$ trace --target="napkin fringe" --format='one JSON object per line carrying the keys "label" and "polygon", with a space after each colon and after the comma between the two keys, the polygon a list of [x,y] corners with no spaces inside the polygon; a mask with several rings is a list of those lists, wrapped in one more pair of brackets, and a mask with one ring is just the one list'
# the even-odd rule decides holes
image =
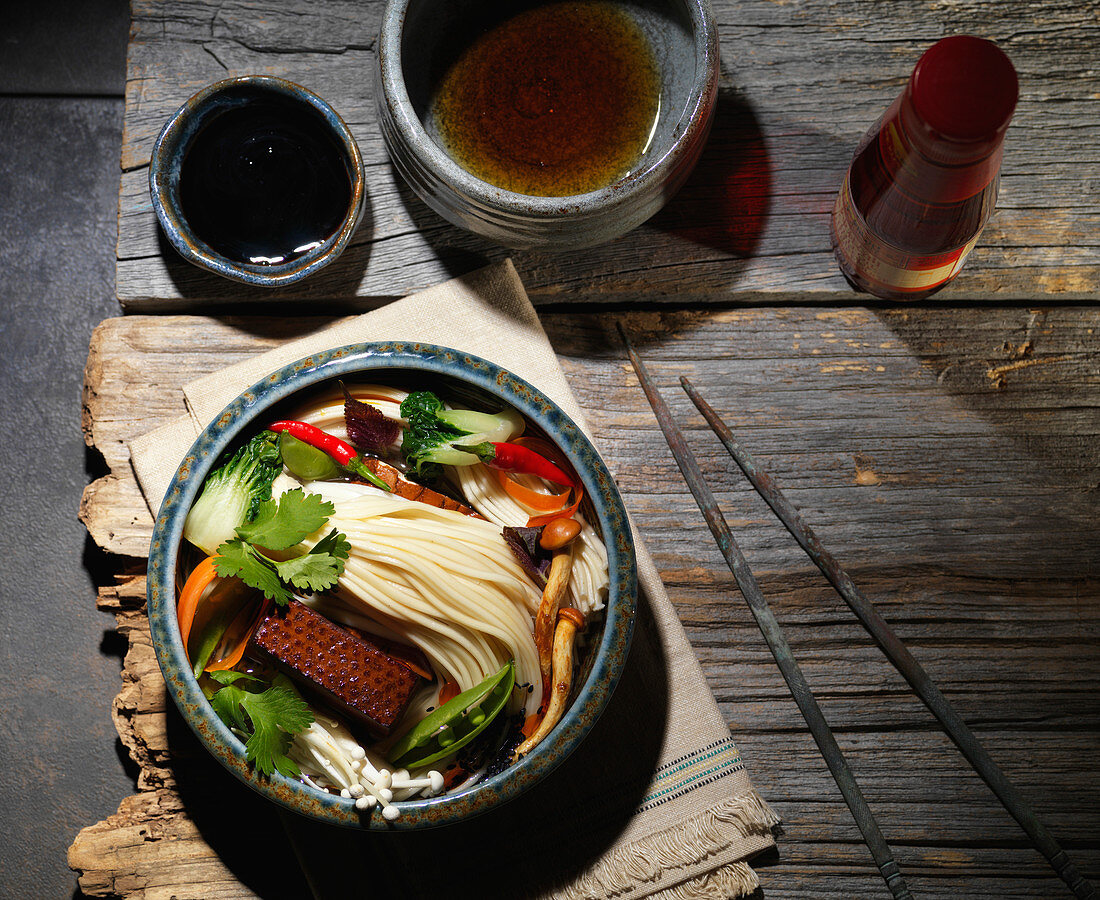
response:
{"label": "napkin fringe", "polygon": [[[769,833],[779,822],[778,816],[754,790],[729,799],[681,823],[637,841],[606,856],[592,869],[555,895],[562,900],[596,900],[630,894],[642,884],[659,880],[673,870],[694,865],[723,850],[736,838]],[[746,863],[737,862],[701,877],[689,879],[660,893],[659,897],[671,900],[691,900],[695,898],[738,897],[751,892],[758,886],[756,875]]]}
{"label": "napkin fringe", "polygon": [[717,900],[735,900],[751,893],[759,887],[759,879],[749,864],[743,861],[738,861],[719,869],[688,880],[652,895],[648,900]]}

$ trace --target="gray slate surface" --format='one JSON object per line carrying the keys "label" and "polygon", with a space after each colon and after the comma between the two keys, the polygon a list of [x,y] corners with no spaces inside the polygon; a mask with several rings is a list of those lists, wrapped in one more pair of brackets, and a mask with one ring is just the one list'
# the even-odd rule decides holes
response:
{"label": "gray slate surface", "polygon": [[6,7],[0,38],[0,420],[6,423],[7,439],[0,443],[0,700],[0,755],[7,771],[0,781],[0,896],[15,898],[79,896],[76,878],[66,865],[65,849],[81,826],[112,813],[133,787],[109,717],[120,666],[113,618],[94,610],[94,580],[108,575],[106,558],[93,548],[76,516],[82,489],[96,465],[85,449],[80,428],[82,371],[93,326],[118,311],[114,283],[118,166],[128,8],[126,2],[69,2]]}

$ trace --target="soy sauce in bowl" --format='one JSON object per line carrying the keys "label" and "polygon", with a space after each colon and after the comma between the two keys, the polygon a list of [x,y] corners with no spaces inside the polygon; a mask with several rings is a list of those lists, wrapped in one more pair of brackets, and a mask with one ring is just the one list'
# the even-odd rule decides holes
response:
{"label": "soy sauce in bowl", "polygon": [[207,121],[189,144],[180,169],[179,190],[181,209],[195,236],[217,253],[233,261],[261,266],[277,266],[291,262],[318,248],[339,229],[348,213],[352,192],[345,152],[320,115],[308,106],[290,101],[270,92],[255,92],[241,90],[239,103],[227,105]]}
{"label": "soy sauce in bowl", "polygon": [[367,213],[367,195],[361,154],[353,134],[338,113],[324,99],[301,85],[272,76],[244,75],[216,82],[195,93],[170,116],[154,143],[150,157],[149,183],[152,205],[166,239],[183,259],[208,272],[250,285],[272,288],[290,285],[333,263],[344,252]]}

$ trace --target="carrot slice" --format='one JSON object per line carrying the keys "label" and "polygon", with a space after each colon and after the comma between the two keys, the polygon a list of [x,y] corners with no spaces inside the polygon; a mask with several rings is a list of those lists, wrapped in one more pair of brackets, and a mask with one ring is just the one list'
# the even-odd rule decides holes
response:
{"label": "carrot slice", "polygon": [[460,693],[458,682],[452,679],[447,679],[439,690],[438,701],[440,705],[448,702]]}
{"label": "carrot slice", "polygon": [[469,773],[463,768],[457,765],[452,765],[444,774],[444,791],[448,791],[455,787],[459,782],[470,776]]}
{"label": "carrot slice", "polygon": [[[245,598],[239,609],[215,610],[211,613],[214,617],[232,615],[232,619],[224,626],[218,626],[216,621],[205,623],[208,631],[212,625],[225,628],[211,654],[212,662],[206,662],[202,671],[229,669],[236,665],[243,656],[254,627],[268,607],[268,602],[255,603],[249,598]],[[177,607],[177,616],[182,642],[187,647],[199,608],[207,598],[216,605],[230,603],[229,599],[215,596],[218,588],[210,589],[218,579],[213,557],[206,557],[190,574],[180,594]],[[200,649],[200,656],[206,651]]]}
{"label": "carrot slice", "polygon": [[569,507],[543,515],[530,517],[527,522],[528,527],[541,527],[558,518],[572,518],[578,510],[584,496],[583,489],[578,485],[572,489],[575,493],[575,500]]}
{"label": "carrot slice", "polygon": [[523,726],[521,728],[521,732],[524,737],[528,738],[536,732],[543,717],[541,711],[528,715],[525,719]]}
{"label": "carrot slice", "polygon": [[573,476],[573,503],[568,506],[555,511],[550,511],[543,515],[533,516],[528,521],[528,527],[540,527],[558,518],[571,518],[576,514],[584,497],[583,488],[569,461],[560,449],[546,440],[531,435],[525,435],[515,438],[515,442],[543,455]]}
{"label": "carrot slice", "polygon": [[198,605],[206,590],[217,576],[213,557],[206,557],[190,574],[179,596],[177,607],[177,616],[181,639],[186,649],[190,632]]}
{"label": "carrot slice", "polygon": [[272,601],[262,597],[260,604],[256,604],[246,601],[228,626],[216,650],[222,653],[217,660],[206,665],[204,671],[215,671],[232,669],[241,661],[249,641],[259,622],[266,615]]}
{"label": "carrot slice", "polygon": [[[544,439],[528,435],[516,437],[512,442],[528,448],[544,456],[570,474],[574,479],[572,487],[567,491],[557,494],[547,494],[533,490],[517,483],[509,473],[497,471],[497,477],[505,491],[517,501],[538,513],[529,518],[527,525],[531,527],[540,527],[558,518],[570,518],[574,516],[583,500],[584,491],[567,458],[557,447]],[[569,491],[573,492],[573,503],[569,503]]]}
{"label": "carrot slice", "polygon": [[556,494],[543,492],[532,489],[520,484],[514,479],[513,474],[502,470],[492,470],[504,490],[522,505],[540,512],[547,512],[561,510],[567,505],[571,488],[563,492]]}

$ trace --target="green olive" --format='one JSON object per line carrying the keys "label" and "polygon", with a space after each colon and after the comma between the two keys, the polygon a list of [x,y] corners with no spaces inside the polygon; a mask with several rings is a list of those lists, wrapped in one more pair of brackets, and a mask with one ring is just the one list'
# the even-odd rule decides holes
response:
{"label": "green olive", "polygon": [[296,438],[284,431],[280,433],[278,442],[283,463],[290,472],[300,479],[309,481],[320,480],[330,480],[340,475],[342,471],[335,461],[327,453]]}

